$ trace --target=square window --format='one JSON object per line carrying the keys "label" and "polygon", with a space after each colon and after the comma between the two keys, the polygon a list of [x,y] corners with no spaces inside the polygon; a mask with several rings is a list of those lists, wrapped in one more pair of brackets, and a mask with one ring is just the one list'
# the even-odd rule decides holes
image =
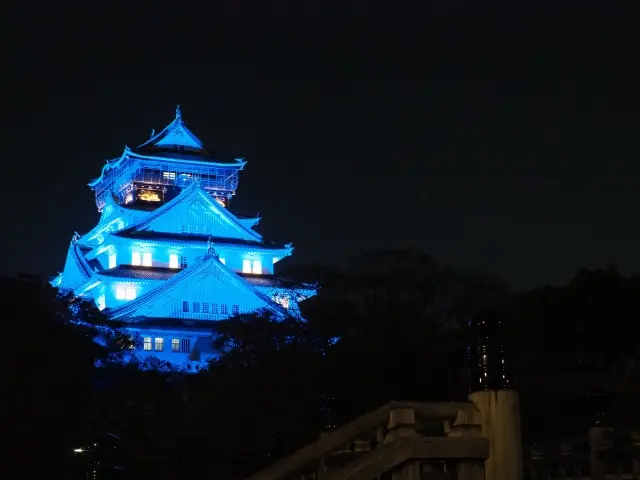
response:
{"label": "square window", "polygon": [[185,312],[189,312],[189,302],[187,301],[183,301],[182,304],[182,311]]}
{"label": "square window", "polygon": [[179,256],[176,254],[170,254],[169,257],[169,268],[175,269],[179,268]]}
{"label": "square window", "polygon": [[232,304],[232,314],[234,315],[238,315],[239,313],[239,305],[234,304],[233,306]]}
{"label": "square window", "polygon": [[228,312],[228,308],[227,304],[221,304],[221,313],[223,314],[227,314]]}
{"label": "square window", "polygon": [[200,311],[200,303],[198,302],[193,302],[193,312],[195,313],[199,313]]}
{"label": "square window", "polygon": [[140,252],[135,251],[133,252],[132,253],[132,265],[137,266],[141,265],[141,256]]}
{"label": "square window", "polygon": [[259,260],[254,260],[252,263],[252,271],[251,273],[257,274],[261,274],[262,272],[262,268],[261,261]]}
{"label": "square window", "polygon": [[243,265],[242,272],[245,273],[251,273],[252,271],[251,265],[251,261],[246,259],[244,260],[243,261]]}
{"label": "square window", "polygon": [[143,349],[146,351],[151,351],[152,349],[152,338],[150,337],[144,337],[143,344]]}
{"label": "square window", "polygon": [[180,352],[180,339],[176,338],[173,338],[171,342],[172,352]]}
{"label": "square window", "polygon": [[136,291],[134,287],[127,287],[126,290],[126,300],[132,300],[136,298]]}
{"label": "square window", "polygon": [[116,288],[116,295],[115,295],[117,300],[125,300],[126,298],[126,288],[123,286],[119,286],[117,287]]}
{"label": "square window", "polygon": [[185,256],[181,256],[180,259],[180,268],[187,268],[187,257]]}
{"label": "square window", "polygon": [[142,265],[144,266],[151,267],[152,265],[152,255],[150,252],[146,252],[142,254]]}
{"label": "square window", "polygon": [[203,303],[202,306],[202,313],[209,313],[209,303]]}
{"label": "square window", "polygon": [[218,314],[218,304],[216,303],[212,303],[211,306],[211,313],[214,314]]}
{"label": "square window", "polygon": [[155,340],[155,351],[163,351],[164,345],[164,339],[161,337],[156,337]]}

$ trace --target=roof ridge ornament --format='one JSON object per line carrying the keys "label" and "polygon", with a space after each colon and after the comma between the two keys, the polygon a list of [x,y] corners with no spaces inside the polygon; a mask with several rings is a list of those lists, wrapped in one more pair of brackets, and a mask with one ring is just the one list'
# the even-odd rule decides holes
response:
{"label": "roof ridge ornament", "polygon": [[217,254],[213,245],[212,237],[210,236],[207,241],[207,247],[206,258],[212,258],[210,257],[219,258]]}
{"label": "roof ridge ornament", "polygon": [[178,123],[182,123],[182,114],[181,110],[180,105],[177,105],[176,110],[176,114],[175,119]]}

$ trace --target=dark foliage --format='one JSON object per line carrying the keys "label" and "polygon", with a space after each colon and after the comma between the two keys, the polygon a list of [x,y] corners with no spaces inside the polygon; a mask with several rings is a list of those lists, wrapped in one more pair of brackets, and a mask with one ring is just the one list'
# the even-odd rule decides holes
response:
{"label": "dark foliage", "polygon": [[[476,273],[460,272],[438,266],[431,258],[415,251],[370,251],[357,258],[346,272],[322,268],[319,295],[304,304],[304,321],[292,317],[280,322],[265,314],[240,316],[218,324],[217,346],[224,354],[198,375],[186,375],[162,365],[121,364],[113,361],[128,352],[126,336],[101,333],[102,344],[95,344],[96,328],[106,321],[94,308],[78,304],[78,311],[91,326],[70,323],[69,299],[57,299],[51,290],[33,282],[5,281],[0,289],[7,311],[16,312],[7,323],[13,341],[4,352],[10,373],[8,382],[9,428],[23,466],[61,473],[73,462],[72,449],[78,442],[107,431],[119,434],[128,453],[127,471],[130,478],[241,478],[317,437],[326,426],[342,423],[391,399],[451,400],[464,398],[467,392],[466,345],[468,320],[483,312],[498,311],[508,319],[505,341],[509,346],[517,388],[522,394],[523,421],[527,435],[539,435],[534,426],[569,428],[573,411],[576,428],[586,429],[588,396],[595,387],[623,391],[638,381],[638,351],[632,335],[622,335],[639,315],[640,280],[622,277],[614,270],[580,272],[570,284],[511,296],[499,280]],[[578,416],[574,403],[582,398],[585,411]],[[314,274],[309,269],[299,274],[307,278]]]}

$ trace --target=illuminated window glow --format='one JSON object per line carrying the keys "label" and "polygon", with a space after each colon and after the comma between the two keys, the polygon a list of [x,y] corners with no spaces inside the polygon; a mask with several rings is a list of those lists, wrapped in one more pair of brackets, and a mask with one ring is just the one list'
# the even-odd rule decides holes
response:
{"label": "illuminated window glow", "polygon": [[136,298],[136,291],[134,287],[116,286],[116,299],[121,300],[132,300]]}
{"label": "illuminated window glow", "polygon": [[243,260],[243,265],[242,272],[245,273],[251,273],[252,271],[251,266],[251,262],[252,261],[244,259],[246,260]]}
{"label": "illuminated window glow", "polygon": [[103,294],[96,299],[96,304],[97,308],[101,311],[105,309],[106,305],[106,296]]}
{"label": "illuminated window glow", "polygon": [[132,265],[137,266],[141,265],[141,256],[140,252],[136,251],[132,252]]}
{"label": "illuminated window glow", "polygon": [[156,337],[155,340],[155,351],[163,351],[164,347],[164,339],[161,337]]}
{"label": "illuminated window glow", "polygon": [[171,341],[172,352],[180,352],[180,339],[176,338],[173,338]]}
{"label": "illuminated window glow", "polygon": [[262,272],[262,265],[260,260],[254,260],[252,263],[252,271],[251,273],[257,274],[261,274]]}
{"label": "illuminated window glow", "polygon": [[179,268],[179,258],[177,254],[170,254],[169,259],[169,268],[171,268],[175,269]]}
{"label": "illuminated window glow", "polygon": [[152,349],[152,338],[150,337],[144,337],[143,342],[143,349],[146,351],[151,351]]}
{"label": "illuminated window glow", "polygon": [[151,267],[152,265],[152,255],[150,252],[146,252],[142,254],[142,265],[144,266]]}
{"label": "illuminated window glow", "polygon": [[108,256],[108,268],[111,269],[116,267],[117,261],[116,263],[117,258],[115,253],[113,253]]}

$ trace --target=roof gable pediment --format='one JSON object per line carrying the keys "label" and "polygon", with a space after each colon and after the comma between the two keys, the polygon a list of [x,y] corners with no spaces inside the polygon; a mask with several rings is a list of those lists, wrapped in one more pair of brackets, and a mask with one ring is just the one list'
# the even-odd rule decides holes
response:
{"label": "roof gable pediment", "polygon": [[167,233],[197,233],[224,238],[230,238],[262,242],[261,235],[247,227],[234,216],[229,210],[222,206],[195,182],[183,190],[180,195],[156,210],[142,221],[132,226],[131,230],[148,230]]}

